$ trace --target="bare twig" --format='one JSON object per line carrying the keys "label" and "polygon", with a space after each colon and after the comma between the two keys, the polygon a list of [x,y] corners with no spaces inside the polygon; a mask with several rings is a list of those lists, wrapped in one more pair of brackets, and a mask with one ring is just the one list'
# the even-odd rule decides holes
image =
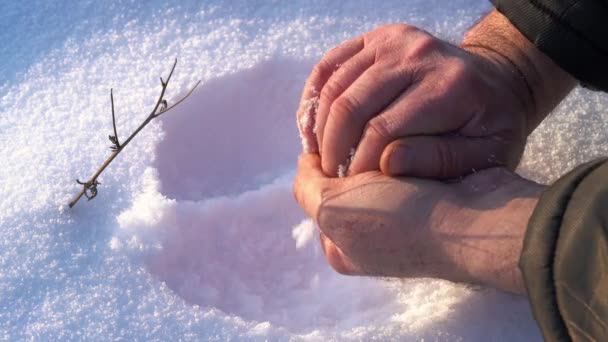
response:
{"label": "bare twig", "polygon": [[110,135],[109,139],[113,144],[114,145],[109,148],[113,151],[120,149],[120,145],[117,133],[115,118],[114,102],[113,97],[113,89],[111,89],[111,99],[112,115],[112,119],[114,134],[114,136]]}
{"label": "bare twig", "polygon": [[82,184],[83,188],[69,204],[71,209],[80,199],[84,195],[89,200],[93,199],[97,194],[97,185],[101,184],[96,180],[105,169],[128,144],[150,121],[173,108],[191,95],[194,90],[200,83],[199,80],[188,93],[170,107],[164,97],[166,89],[172,76],[178,60],[176,59],[166,81],[160,78],[162,89],[159,97],[153,110],[139,127],[121,144],[119,142],[116,128],[114,108],[113,91],[111,88],[112,122],[113,122],[114,136],[110,135],[109,138],[113,145],[111,147],[112,153],[95,173],[88,181],[84,182],[77,180],[77,184]]}
{"label": "bare twig", "polygon": [[167,104],[165,100],[165,108],[159,113],[154,116],[157,117],[170,110],[178,105],[188,97],[195,89],[200,83],[200,79],[191,90],[183,97],[174,104],[167,108],[166,106]]}

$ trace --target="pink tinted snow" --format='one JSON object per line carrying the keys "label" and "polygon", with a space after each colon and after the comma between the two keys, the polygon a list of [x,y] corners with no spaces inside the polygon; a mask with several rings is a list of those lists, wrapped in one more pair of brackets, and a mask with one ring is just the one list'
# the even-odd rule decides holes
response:
{"label": "pink tinted snow", "polygon": [[318,108],[319,102],[318,96],[316,96],[303,101],[300,105],[298,125],[303,151],[307,153],[313,153],[318,151],[316,132],[317,127],[316,124],[316,112]]}
{"label": "pink tinted snow", "polygon": [[206,82],[194,96],[163,118],[163,129],[166,133],[166,138],[158,147],[157,168],[161,176],[163,194],[170,198],[196,200],[213,196],[239,193],[256,187],[295,167],[300,151],[296,121],[296,112],[301,85],[281,75],[287,74],[304,79],[311,67],[289,60],[275,60],[260,64],[251,69]]}
{"label": "pink tinted snow", "polygon": [[[172,212],[158,214],[170,218],[140,229],[165,232],[162,249],[148,256],[146,263],[149,270],[188,303],[215,309],[246,320],[265,322],[298,334],[316,332],[316,337],[343,336],[358,339],[349,333],[357,331],[366,336],[408,336],[415,339],[441,337],[448,340],[465,336],[478,340],[491,335],[496,326],[479,327],[477,323],[492,315],[495,322],[517,322],[526,326],[513,336],[527,336],[536,331],[524,302],[499,293],[475,296],[467,289],[444,282],[413,278],[402,284],[387,283],[377,279],[340,276],[329,267],[319,247],[315,231],[312,236],[308,222],[300,223],[305,216],[293,199],[291,184],[297,156],[301,151],[294,110],[310,66],[289,60],[271,60],[247,70],[206,82],[183,106],[163,118],[164,140],[158,147],[156,165],[163,194],[177,202],[168,206],[149,204]],[[510,309],[497,311],[497,307]]]}
{"label": "pink tinted snow", "polygon": [[[288,61],[273,61],[223,78],[207,82],[178,110],[163,118],[164,140],[158,147],[157,164],[163,195],[177,200],[174,226],[162,228],[168,232],[162,251],[151,256],[147,263],[150,270],[189,303],[216,308],[249,320],[265,321],[297,331],[306,331],[321,327],[352,327],[389,321],[394,310],[386,309],[396,306],[396,292],[370,279],[358,281],[337,274],[327,264],[317,242],[318,235],[308,240],[297,237],[298,249],[291,231],[305,216],[292,197],[292,173],[300,150],[295,113],[300,89],[293,80],[279,75],[300,73],[304,76],[310,70],[309,66]],[[311,133],[314,125],[306,124],[306,132]],[[294,231],[297,236],[311,233]],[[353,293],[361,294],[356,298],[351,298]]]}

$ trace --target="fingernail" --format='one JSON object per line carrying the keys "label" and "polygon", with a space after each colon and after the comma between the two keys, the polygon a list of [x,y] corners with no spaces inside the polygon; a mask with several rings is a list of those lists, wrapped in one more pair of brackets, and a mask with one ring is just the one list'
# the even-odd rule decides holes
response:
{"label": "fingernail", "polygon": [[388,166],[388,170],[391,175],[398,175],[405,174],[410,163],[407,159],[411,159],[408,154],[409,154],[410,150],[407,145],[397,145],[392,151],[389,159]]}

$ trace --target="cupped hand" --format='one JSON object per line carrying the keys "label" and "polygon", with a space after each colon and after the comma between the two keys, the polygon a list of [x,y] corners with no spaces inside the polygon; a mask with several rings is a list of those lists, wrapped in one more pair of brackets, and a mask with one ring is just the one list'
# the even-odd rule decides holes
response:
{"label": "cupped hand", "polygon": [[[401,24],[383,26],[334,48],[315,66],[305,86],[298,115],[298,123],[304,136],[310,138],[316,136],[316,141],[309,142],[306,150],[321,153],[323,171],[328,175],[336,176],[340,167],[349,164],[349,175],[380,169],[387,175],[400,175],[444,179],[465,175],[477,170],[494,166],[505,166],[510,169],[515,168],[522,154],[527,136],[533,128],[527,120],[528,111],[533,110],[533,101],[516,69],[500,55],[472,46],[470,52],[445,42],[413,26]],[[348,163],[352,150],[356,149],[352,162]]]}
{"label": "cupped hand", "polygon": [[517,265],[528,220],[543,189],[540,185],[523,179],[502,168],[492,168],[466,177],[462,182],[449,184],[421,179],[387,177],[377,170],[343,178],[328,178],[322,170],[320,157],[316,154],[302,154],[294,186],[294,193],[299,204],[317,223],[321,232],[321,240],[328,262],[341,274],[399,277],[432,277],[470,283],[481,283],[514,292],[525,292]]}

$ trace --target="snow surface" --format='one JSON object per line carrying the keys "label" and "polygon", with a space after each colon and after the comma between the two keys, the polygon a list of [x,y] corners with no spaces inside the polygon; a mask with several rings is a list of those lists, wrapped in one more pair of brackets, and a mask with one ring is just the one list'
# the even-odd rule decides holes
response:
{"label": "snow surface", "polygon": [[[455,42],[490,6],[482,0],[340,1],[194,1],[166,2],[27,1],[8,0],[0,4],[0,148],[3,160],[0,175],[0,340],[353,340],[532,341],[541,339],[525,299],[488,289],[475,289],[442,281],[425,279],[395,280],[344,277],[333,272],[325,261],[309,224],[291,196],[291,182],[300,145],[295,117],[301,88],[312,66],[329,47],[383,23],[408,22]],[[606,97],[579,89],[532,135],[520,172],[544,183],[551,181],[579,163],[606,154],[608,123],[601,115],[608,109]],[[187,102],[145,129],[100,178],[99,196],[92,202],[81,201],[71,210],[66,205],[79,189],[74,178],[87,179],[109,154],[107,135],[111,133],[109,89],[114,87],[119,137],[123,138],[143,120],[159,91],[158,77],[167,73],[175,56],[180,60],[168,92],[169,100],[177,98],[200,78],[203,84]]]}

